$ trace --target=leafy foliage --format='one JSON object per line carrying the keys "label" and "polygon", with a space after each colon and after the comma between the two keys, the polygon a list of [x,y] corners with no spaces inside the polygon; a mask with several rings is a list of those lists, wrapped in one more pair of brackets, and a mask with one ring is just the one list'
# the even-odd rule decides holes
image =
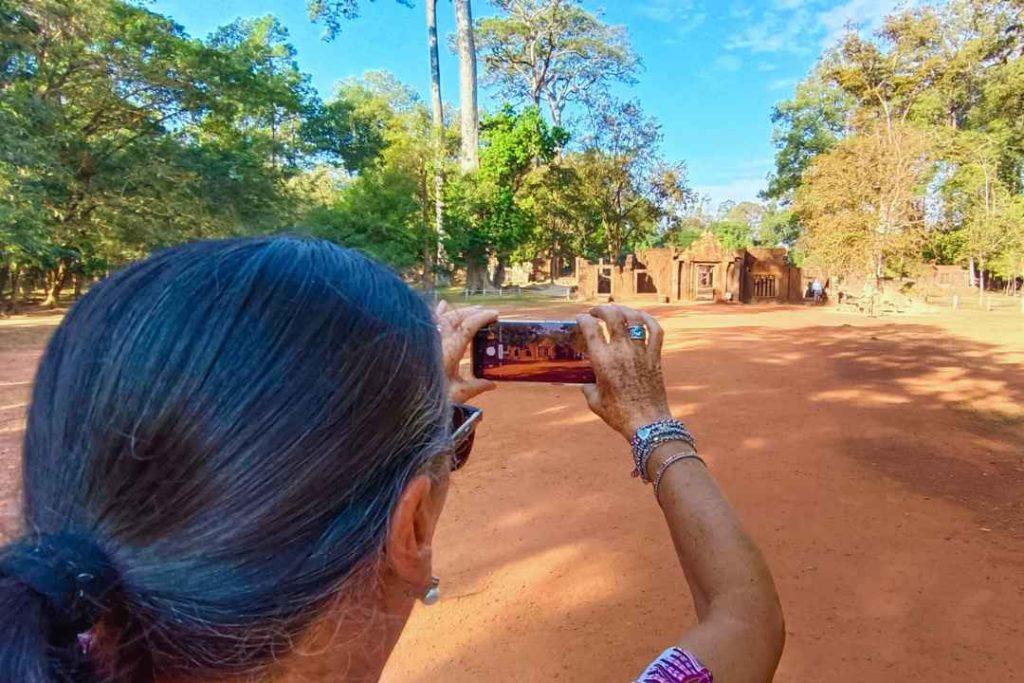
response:
{"label": "leafy foliage", "polygon": [[640,64],[623,27],[606,25],[598,17],[582,8],[577,0],[497,0],[494,4],[504,13],[477,21],[476,37],[485,71],[486,83],[496,88],[500,97],[517,104],[531,104],[537,108],[546,103],[552,122],[557,126],[563,124],[563,113],[569,105],[591,105],[604,99],[608,84],[615,82],[632,83]]}
{"label": "leafy foliage", "polygon": [[550,126],[541,116],[539,110],[531,107],[519,112],[507,105],[503,110],[481,122],[482,145],[480,167],[475,175],[466,176],[452,186],[446,203],[449,208],[446,224],[449,238],[446,248],[449,254],[458,254],[463,263],[479,265],[481,260],[492,254],[505,261],[520,246],[530,239],[535,225],[534,216],[524,201],[528,175],[534,167],[549,163],[567,139],[567,133],[559,128]]}
{"label": "leafy foliage", "polygon": [[804,245],[819,264],[838,274],[870,274],[878,279],[887,274],[887,269],[918,253],[923,234],[923,213],[918,200],[920,189],[927,182],[930,166],[928,142],[920,132],[905,125],[888,130],[879,123],[874,129],[846,139],[814,161],[797,196],[796,208],[805,221]]}
{"label": "leafy foliage", "polygon": [[[899,252],[900,258],[933,259],[943,263],[990,264],[1019,241],[1015,210],[1024,178],[1024,74],[1020,58],[1024,48],[1024,6],[1012,0],[953,0],[916,6],[893,14],[873,37],[850,33],[826,54],[792,99],[776,106],[775,115],[776,168],[766,195],[786,201],[796,195],[796,227],[806,235],[802,242],[813,260],[868,275],[881,275],[881,264]],[[905,156],[904,142],[909,143],[916,156]],[[924,156],[920,141],[927,141],[928,153]]]}
{"label": "leafy foliage", "polygon": [[0,212],[0,244],[7,273],[13,268],[46,271],[50,299],[54,301],[69,274],[101,272],[151,249],[185,239],[257,229],[271,229],[285,221],[291,210],[284,180],[295,171],[302,148],[299,132],[304,114],[316,99],[296,66],[283,28],[272,18],[238,21],[203,41],[191,39],[173,22],[148,10],[114,0],[28,0],[1,13],[0,36],[4,45],[0,87],[4,95],[0,109],[0,185],[7,200]]}
{"label": "leafy foliage", "polygon": [[[324,38],[332,41],[340,33],[345,21],[357,18],[360,12],[360,0],[307,0],[307,9],[310,19],[315,22],[323,23],[325,27]],[[411,0],[396,0],[401,4],[409,7],[413,6]]]}

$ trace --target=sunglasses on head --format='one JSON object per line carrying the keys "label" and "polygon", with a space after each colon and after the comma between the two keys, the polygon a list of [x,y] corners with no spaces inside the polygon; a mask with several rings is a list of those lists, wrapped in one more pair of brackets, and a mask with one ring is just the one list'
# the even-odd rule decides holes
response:
{"label": "sunglasses on head", "polygon": [[482,410],[472,406],[461,404],[453,404],[452,417],[452,435],[453,449],[451,457],[451,471],[455,471],[464,466],[472,450],[475,436],[475,430],[482,417]]}

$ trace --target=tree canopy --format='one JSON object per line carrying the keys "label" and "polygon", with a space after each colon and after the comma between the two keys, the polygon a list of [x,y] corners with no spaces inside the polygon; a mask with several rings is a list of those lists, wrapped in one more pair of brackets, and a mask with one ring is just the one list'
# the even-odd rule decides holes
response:
{"label": "tree canopy", "polygon": [[[272,16],[236,20],[199,39],[142,3],[123,0],[0,0],[0,296],[12,303],[21,290],[43,287],[50,304],[71,281],[78,285],[162,247],[197,238],[285,231],[313,234],[364,250],[424,284],[463,269],[471,287],[500,285],[506,267],[517,260],[576,257],[620,259],[633,250],[658,245],[686,246],[709,230],[728,247],[785,245],[794,255],[838,272],[880,277],[902,274],[922,259],[970,265],[979,278],[1024,276],[1024,28],[1024,7],[1017,0],[956,0],[918,5],[895,13],[871,36],[852,30],[829,48],[793,94],[773,109],[775,166],[761,202],[726,202],[715,211],[690,187],[686,162],[664,156],[661,125],[627,92],[642,66],[624,27],[611,25],[576,0],[494,0],[495,13],[471,23],[469,0],[459,0],[460,63],[468,59],[472,26],[485,84],[496,104],[480,116],[478,163],[474,112],[446,122],[437,70],[429,105],[387,71],[341,75],[332,94],[321,99],[299,67],[285,27]],[[366,5],[355,0],[315,0],[305,6],[331,39]]]}
{"label": "tree canopy", "polygon": [[196,237],[271,229],[285,222],[291,211],[285,180],[298,170],[297,162],[304,149],[302,125],[316,99],[306,76],[298,71],[284,30],[273,17],[235,22],[202,41],[190,38],[173,21],[137,6],[111,0],[29,0],[3,9],[0,36],[4,47],[0,81],[0,191],[5,200],[0,215],[4,268],[36,267],[47,270],[49,297],[55,298],[70,272],[99,272],[161,246]]}
{"label": "tree canopy", "polygon": [[503,13],[478,21],[476,31],[487,83],[496,88],[499,96],[514,104],[531,104],[538,108],[545,105],[554,125],[562,125],[564,112],[569,105],[591,105],[603,98],[608,85],[613,82],[632,83],[641,62],[632,48],[625,27],[607,25],[597,16],[582,8],[577,0],[495,0],[494,4]]}
{"label": "tree canopy", "polygon": [[849,32],[820,61],[792,98],[777,105],[774,112],[776,157],[766,196],[794,206],[800,244],[812,260],[842,271],[879,277],[906,273],[906,265],[924,259],[969,265],[983,284],[987,269],[1008,278],[1024,275],[1015,256],[1023,224],[1017,219],[1024,183],[1024,110],[1021,106],[1024,80],[1020,57],[1024,47],[1024,6],[1012,0],[952,0],[894,12],[873,36]]}

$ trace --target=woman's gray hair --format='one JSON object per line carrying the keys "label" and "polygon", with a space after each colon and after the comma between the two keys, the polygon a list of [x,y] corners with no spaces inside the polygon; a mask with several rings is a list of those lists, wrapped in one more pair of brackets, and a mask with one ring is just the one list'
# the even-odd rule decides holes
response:
{"label": "woman's gray hair", "polygon": [[[195,243],[158,253],[95,286],[69,313],[50,342],[38,372],[24,447],[24,509],[26,528],[50,534],[69,532],[90,537],[119,570],[120,586],[104,606],[96,632],[100,649],[116,655],[104,659],[103,680],[142,681],[161,676],[216,677],[257,668],[285,652],[351,574],[380,551],[394,506],[409,480],[448,445],[450,418],[438,335],[428,305],[393,273],[356,252],[321,241],[282,237]],[[61,657],[46,640],[45,607],[19,583],[0,579],[0,614],[19,615],[0,628],[0,680],[63,680]]]}

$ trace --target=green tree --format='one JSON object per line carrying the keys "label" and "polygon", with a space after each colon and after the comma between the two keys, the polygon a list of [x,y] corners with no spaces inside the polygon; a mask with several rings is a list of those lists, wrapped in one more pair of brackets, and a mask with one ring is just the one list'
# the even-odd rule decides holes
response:
{"label": "green tree", "polygon": [[584,144],[584,151],[567,157],[566,162],[575,169],[581,183],[581,197],[587,212],[596,222],[593,228],[603,243],[603,254],[616,259],[655,236],[660,227],[666,229],[686,211],[696,198],[688,185],[685,164],[666,162],[658,150],[662,135],[658,123],[645,115],[635,102],[604,104],[596,114],[593,126],[594,133]]}
{"label": "green tree", "polygon": [[808,171],[798,192],[795,206],[805,227],[802,243],[812,261],[838,274],[872,277],[878,285],[890,268],[898,269],[905,260],[919,254],[924,232],[923,194],[932,169],[928,140],[923,134],[908,125],[896,124],[891,128],[880,122],[873,128],[846,138],[831,151],[818,157]]}
{"label": "green tree", "polygon": [[806,81],[798,85],[794,97],[778,104],[773,109],[771,117],[773,125],[772,142],[776,150],[774,172],[770,174],[764,195],[766,199],[789,200],[801,181],[802,175],[815,157],[830,150],[845,133],[851,105],[850,99],[844,91],[826,82],[816,70]]}
{"label": "green tree", "polygon": [[360,161],[355,165],[356,176],[341,183],[320,168],[309,173],[306,182],[299,183],[312,207],[302,220],[318,236],[365,251],[401,270],[431,282],[438,239],[431,223],[434,201],[433,171],[435,160],[431,115],[425,106],[410,89],[385,72],[373,71],[358,80],[347,80],[339,86],[335,97],[325,108],[348,113],[332,123],[342,130],[347,128],[346,121],[359,121],[360,138],[371,142],[356,147]]}
{"label": "green tree", "polygon": [[[307,0],[306,6],[311,21],[324,24],[324,39],[333,40],[340,33],[345,21],[357,18],[360,14],[360,0]],[[409,7],[413,6],[411,0],[395,0],[401,4]]]}
{"label": "green tree", "polygon": [[531,238],[518,249],[515,256],[529,260],[543,256],[551,260],[550,277],[556,278],[559,260],[571,260],[578,256],[593,258],[603,255],[603,245],[599,231],[594,229],[599,219],[589,212],[590,208],[585,199],[577,170],[572,166],[557,160],[531,170],[526,179],[522,192],[522,204],[533,216],[534,229]]}
{"label": "green tree", "polygon": [[713,223],[709,229],[718,239],[725,248],[733,250],[749,247],[753,245],[753,236],[751,227],[748,223],[738,220],[724,220]]}
{"label": "green tree", "polygon": [[517,104],[545,105],[555,126],[562,125],[564,112],[568,106],[579,104],[588,105],[603,99],[611,83],[633,83],[639,63],[623,27],[607,25],[598,17],[582,8],[577,0],[495,0],[494,4],[504,13],[478,21],[476,32],[487,84],[494,87],[501,98]]}
{"label": "green tree", "polygon": [[396,128],[403,128],[403,117],[422,108],[422,103],[413,91],[387,71],[368,71],[360,78],[347,79],[338,84],[333,98],[313,111],[307,119],[305,130],[306,139],[322,160],[339,164],[351,173],[359,173],[376,164],[390,143],[389,137]]}
{"label": "green tree", "polygon": [[[28,0],[4,13],[0,28],[4,50],[0,84],[4,138],[15,143],[0,151],[8,195],[19,197],[20,209],[5,213],[43,217],[30,231],[42,240],[15,238],[0,248],[33,241],[33,267],[45,273],[47,303],[55,304],[69,277],[98,272],[159,246],[194,237],[276,226],[290,213],[283,185],[299,154],[298,124],[312,96],[294,64],[281,27],[271,19],[237,22],[204,42],[188,38],[176,24],[153,12],[116,0]],[[21,219],[3,232],[23,230]]]}
{"label": "green tree", "polygon": [[770,206],[761,222],[756,242],[762,246],[773,247],[784,246],[791,249],[798,243],[802,230],[797,213],[791,208],[781,208],[777,206]]}
{"label": "green tree", "polygon": [[1024,294],[1022,290],[1024,283],[1024,197],[1017,195],[1003,211],[1001,217],[1002,226],[1006,231],[1006,235],[999,253],[991,262],[992,271],[1001,276],[1011,283],[1012,287],[1021,297],[1021,311],[1024,312]]}
{"label": "green tree", "polygon": [[446,223],[450,226],[447,248],[449,254],[458,256],[467,269],[467,286],[480,289],[486,285],[486,261],[491,255],[497,259],[497,267],[492,284],[500,287],[504,278],[504,271],[512,254],[531,239],[534,227],[534,216],[523,203],[524,188],[531,170],[552,160],[556,152],[568,139],[566,132],[545,122],[537,108],[529,107],[519,113],[508,105],[501,111],[481,122],[482,149],[479,171],[450,184],[448,191]]}
{"label": "green tree", "polygon": [[[445,259],[443,246],[445,236],[443,199],[444,185],[445,118],[442,96],[438,48],[436,0],[425,0],[431,90],[434,154],[433,165],[435,242],[440,250],[432,259],[442,263]],[[460,48],[464,105],[463,118],[463,135],[473,137],[462,142],[464,168],[475,168],[477,140],[476,70],[473,42],[471,13],[469,0],[457,0],[457,17],[460,27]],[[333,40],[341,30],[343,22],[359,16],[360,0],[307,0],[307,8],[311,20],[325,25],[324,39]],[[432,285],[434,265],[425,264],[424,273]],[[397,0],[401,4],[411,8],[412,0]]]}

